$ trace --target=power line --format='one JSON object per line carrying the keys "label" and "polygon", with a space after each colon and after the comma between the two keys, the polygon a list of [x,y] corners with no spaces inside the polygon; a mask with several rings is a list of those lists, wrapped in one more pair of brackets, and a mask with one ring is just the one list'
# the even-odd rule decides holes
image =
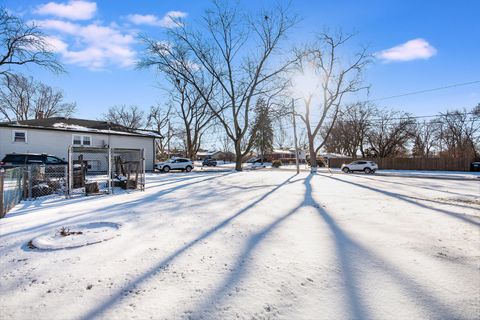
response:
{"label": "power line", "polygon": [[[376,123],[384,121],[397,120],[407,120],[427,118],[440,118],[443,116],[447,116],[456,115],[456,113],[446,113],[442,114],[433,115],[413,116],[409,116],[392,118],[380,119],[381,118],[371,119],[365,120],[366,123]],[[480,118],[476,119],[477,118],[471,118],[466,120],[466,122],[471,123],[480,121]],[[281,127],[285,129],[289,128],[290,129],[294,127],[290,124],[285,124]],[[461,115],[472,115],[477,113],[472,112],[468,112],[466,113],[461,113]],[[316,123],[320,120],[312,120],[311,118],[310,123],[312,125],[316,125]],[[438,121],[434,121],[431,123],[435,123],[439,124],[446,123],[440,119]],[[344,122],[352,122],[354,121],[345,120],[341,120]],[[303,120],[301,124],[304,124]]]}
{"label": "power line", "polygon": [[480,83],[480,79],[475,81],[466,82],[462,83],[458,83],[435,88],[428,89],[417,91],[410,92],[386,97],[367,100],[365,101],[367,102],[371,102],[384,100],[397,98],[407,96],[425,93],[442,90],[457,87],[465,86]]}
{"label": "power line", "polygon": [[[409,92],[401,94],[391,96],[366,100],[363,102],[371,102],[391,99],[408,96],[420,94],[448,89],[456,87],[460,87],[475,84],[480,84],[480,80],[476,80],[467,82],[459,83],[428,89],[416,91]],[[418,116],[411,116],[394,118],[390,118],[387,120],[405,120],[427,118],[433,118],[448,115],[452,115],[452,113],[447,113],[445,114],[430,115]],[[204,144],[214,143],[218,143],[218,139],[209,139],[201,141],[203,145]],[[385,119],[371,119],[367,121],[370,123],[374,122],[385,121]],[[283,129],[293,128],[293,125],[283,125]],[[470,119],[469,122],[475,122],[480,121],[480,119]],[[314,123],[320,120],[310,120],[310,123]],[[469,115],[474,114],[471,112],[465,113]],[[443,123],[442,121],[438,121],[434,123]]]}

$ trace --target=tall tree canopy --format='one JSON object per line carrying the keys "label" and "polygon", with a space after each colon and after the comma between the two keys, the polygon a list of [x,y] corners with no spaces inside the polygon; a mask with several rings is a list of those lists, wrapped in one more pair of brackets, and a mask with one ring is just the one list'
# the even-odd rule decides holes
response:
{"label": "tall tree canopy", "polygon": [[[338,115],[340,106],[347,95],[366,88],[362,77],[370,58],[365,48],[360,49],[353,57],[346,57],[341,54],[348,42],[354,36],[339,32],[335,34],[322,33],[318,35],[317,42],[306,49],[298,52],[298,74],[294,81],[294,94],[300,95],[303,100],[302,110],[298,110],[297,113],[306,126],[312,173],[317,170],[316,154],[323,147],[329,136]],[[325,124],[329,124],[322,137],[321,131]],[[314,120],[315,115],[319,120]],[[330,117],[330,123],[327,122]]]}
{"label": "tall tree canopy", "polygon": [[0,8],[0,76],[7,77],[16,73],[16,68],[27,65],[35,65],[40,66],[56,73],[64,72],[63,68],[56,58],[55,54],[52,52],[54,48],[50,44],[47,37],[41,32],[37,26],[32,23],[27,23],[18,17],[13,15],[3,8]]}
{"label": "tall tree canopy", "polygon": [[[237,5],[226,2],[215,1],[211,10],[206,11],[201,22],[189,24],[177,20],[177,27],[167,30],[167,41],[160,41],[146,37],[142,37],[148,49],[139,63],[140,68],[155,67],[162,72],[173,76],[188,83],[195,88],[225,131],[226,135],[232,140],[236,157],[236,170],[242,170],[242,158],[250,152],[254,144],[255,130],[251,131],[251,124],[255,102],[259,96],[271,96],[283,91],[284,85],[278,82],[279,76],[287,70],[291,62],[272,61],[275,56],[280,53],[281,46],[287,34],[297,21],[296,17],[288,15],[286,8],[279,7],[250,14]],[[214,87],[213,99],[206,98],[206,90],[212,83]]]}
{"label": "tall tree canopy", "polygon": [[3,78],[3,82],[0,86],[0,120],[15,121],[43,118],[47,118],[61,116],[68,117],[72,116],[76,109],[76,103],[64,102],[64,96],[62,91],[35,80],[33,78],[12,74]]}
{"label": "tall tree canopy", "polygon": [[145,112],[135,105],[116,105],[109,108],[106,114],[104,114],[103,119],[110,122],[122,125],[129,128],[136,129],[145,127],[146,119]]}

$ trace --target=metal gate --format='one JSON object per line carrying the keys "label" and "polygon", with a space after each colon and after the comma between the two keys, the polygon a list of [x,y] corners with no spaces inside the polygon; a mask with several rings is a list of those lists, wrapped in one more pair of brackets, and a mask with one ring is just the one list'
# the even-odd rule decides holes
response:
{"label": "metal gate", "polygon": [[83,195],[110,194],[118,192],[121,190],[134,190],[132,189],[144,190],[145,186],[145,170],[144,149],[134,149],[99,147],[79,147],[71,146],[68,153],[69,175],[68,191],[69,196]]}

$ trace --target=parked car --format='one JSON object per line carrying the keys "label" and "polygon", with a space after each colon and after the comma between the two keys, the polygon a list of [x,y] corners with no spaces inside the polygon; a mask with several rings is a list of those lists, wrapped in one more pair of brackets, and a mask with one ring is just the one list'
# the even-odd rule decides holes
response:
{"label": "parked car", "polygon": [[68,162],[55,156],[46,154],[28,153],[11,153],[13,154],[8,154],[4,157],[0,163],[0,166],[7,168],[20,166],[25,165],[31,165],[35,164],[46,165],[67,165]]}
{"label": "parked car", "polygon": [[359,160],[360,161],[355,161],[348,164],[342,164],[341,169],[344,173],[346,173],[358,171],[362,171],[368,174],[373,173],[377,170],[378,170],[378,166],[375,162],[371,161],[367,161]]}
{"label": "parked car", "polygon": [[215,166],[213,167],[217,166],[217,161],[214,159],[205,159],[204,161],[203,159],[202,166]]}
{"label": "parked car", "polygon": [[252,163],[250,164],[258,163],[262,163],[267,162],[267,159],[263,158],[263,159],[260,157],[253,157],[246,161],[246,163]]}
{"label": "parked car", "polygon": [[189,172],[194,168],[193,162],[189,159],[185,158],[173,158],[163,162],[155,164],[155,168],[160,171],[167,172],[171,170],[179,170]]}

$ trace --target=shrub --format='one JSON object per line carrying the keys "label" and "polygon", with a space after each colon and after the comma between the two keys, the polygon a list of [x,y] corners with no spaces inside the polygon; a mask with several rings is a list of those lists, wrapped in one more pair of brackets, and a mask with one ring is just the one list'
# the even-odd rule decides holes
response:
{"label": "shrub", "polygon": [[274,160],[272,163],[272,167],[277,168],[281,166],[282,166],[282,161],[280,160]]}

